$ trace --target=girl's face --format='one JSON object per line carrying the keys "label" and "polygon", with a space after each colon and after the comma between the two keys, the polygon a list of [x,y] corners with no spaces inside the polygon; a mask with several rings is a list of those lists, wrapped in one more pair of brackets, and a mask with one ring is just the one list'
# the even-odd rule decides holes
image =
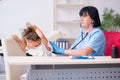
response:
{"label": "girl's face", "polygon": [[81,16],[80,17],[80,22],[82,27],[85,28],[89,28],[89,25],[90,27],[93,23],[93,20],[91,18],[88,14],[89,13],[86,13]]}
{"label": "girl's face", "polygon": [[41,41],[40,40],[36,41],[29,40],[25,39],[27,46],[27,48],[32,48],[36,47],[41,44]]}

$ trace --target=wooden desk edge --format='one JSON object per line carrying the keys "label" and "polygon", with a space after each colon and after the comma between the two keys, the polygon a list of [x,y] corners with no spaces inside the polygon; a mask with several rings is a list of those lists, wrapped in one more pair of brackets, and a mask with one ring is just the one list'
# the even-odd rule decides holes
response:
{"label": "wooden desk edge", "polygon": [[109,64],[116,63],[120,63],[120,58],[114,59],[113,59],[109,56],[98,56],[100,57],[96,56],[95,55],[95,59],[71,59],[67,56],[63,56],[51,57],[31,57],[23,56],[19,57],[15,56],[14,57],[10,56],[12,57],[6,57],[7,63],[11,65],[24,65],[35,64],[46,65],[50,65],[55,64],[56,65],[71,64]]}

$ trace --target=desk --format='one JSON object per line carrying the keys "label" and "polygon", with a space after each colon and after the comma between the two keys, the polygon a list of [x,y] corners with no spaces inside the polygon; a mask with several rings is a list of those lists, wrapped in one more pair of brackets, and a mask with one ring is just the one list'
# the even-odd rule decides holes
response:
{"label": "desk", "polygon": [[[95,65],[93,69],[92,67],[93,70],[95,68],[95,66],[96,65],[99,65],[96,68],[99,67],[100,65],[104,65],[108,67],[107,65],[111,66],[109,67],[116,67],[118,71],[118,72],[120,75],[119,71],[120,73],[120,58],[118,59],[111,59],[111,57],[110,56],[106,57],[95,57],[95,59],[90,60],[86,60],[82,59],[84,60],[80,59],[82,60],[72,59],[68,58],[68,56],[64,56],[50,57],[23,57],[25,56],[21,57],[17,57],[16,56],[12,57],[7,57],[6,60],[6,66],[7,64],[6,69],[7,67],[6,76],[7,80],[19,80],[20,75],[24,73],[27,65],[53,65],[55,66],[56,64],[56,69],[58,66],[58,69],[60,65],[61,67],[65,65],[67,66],[68,64],[68,66],[73,65],[87,65],[87,68],[89,68],[89,65]],[[23,71],[19,68],[21,67],[24,68],[23,72],[19,72],[21,71]],[[68,79],[58,79],[61,80],[70,80]],[[120,80],[120,76],[118,74],[117,78],[119,78]],[[80,80],[84,80],[86,79],[82,79]],[[104,66],[101,66],[102,67],[104,68]],[[114,66],[115,64],[117,66]],[[114,65],[112,66],[109,65]],[[43,80],[45,79],[40,79]],[[113,79],[108,79],[111,80]],[[50,78],[48,79],[50,80]],[[71,80],[73,80],[72,78]],[[88,78],[87,80],[89,80]],[[97,80],[99,80],[98,78]],[[106,78],[105,80],[107,80]]]}

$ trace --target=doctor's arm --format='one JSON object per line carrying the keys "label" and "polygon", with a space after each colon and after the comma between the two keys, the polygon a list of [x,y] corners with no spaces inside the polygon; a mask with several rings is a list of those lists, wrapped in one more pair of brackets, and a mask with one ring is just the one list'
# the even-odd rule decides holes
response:
{"label": "doctor's arm", "polygon": [[53,53],[60,54],[62,54],[74,56],[86,56],[90,54],[90,53],[94,50],[89,47],[84,48],[75,50],[69,50],[71,49],[65,50],[64,50],[58,47],[54,42],[50,42],[50,43],[53,48]]}
{"label": "doctor's arm", "polygon": [[93,50],[93,49],[89,47],[84,47],[86,48],[83,48],[75,50],[64,50],[64,54],[74,56],[86,56],[90,54]]}

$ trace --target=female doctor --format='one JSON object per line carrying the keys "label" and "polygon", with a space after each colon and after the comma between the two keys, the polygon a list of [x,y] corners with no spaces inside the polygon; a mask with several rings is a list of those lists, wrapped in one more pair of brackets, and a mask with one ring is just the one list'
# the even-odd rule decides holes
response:
{"label": "female doctor", "polygon": [[79,33],[75,41],[69,50],[63,50],[58,47],[52,42],[50,42],[53,48],[53,52],[55,53],[68,55],[73,56],[102,56],[104,55],[104,51],[105,39],[104,35],[100,28],[99,28],[101,24],[98,11],[96,7],[92,6],[85,6],[87,7],[83,7],[79,13],[80,19],[80,21],[82,29]]}

